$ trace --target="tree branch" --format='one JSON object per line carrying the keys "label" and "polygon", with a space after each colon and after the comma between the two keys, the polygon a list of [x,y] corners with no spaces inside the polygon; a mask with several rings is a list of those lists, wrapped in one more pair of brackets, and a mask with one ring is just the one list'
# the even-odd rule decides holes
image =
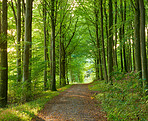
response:
{"label": "tree branch", "polygon": [[11,4],[9,1],[9,4],[12,9],[15,21],[16,27],[17,25],[17,18],[16,13],[14,7],[13,0],[11,0]]}
{"label": "tree branch", "polygon": [[71,41],[73,38],[75,34],[77,26],[78,18],[77,19],[77,20],[75,24],[75,29],[67,45],[65,48],[65,51],[67,49],[71,42]]}

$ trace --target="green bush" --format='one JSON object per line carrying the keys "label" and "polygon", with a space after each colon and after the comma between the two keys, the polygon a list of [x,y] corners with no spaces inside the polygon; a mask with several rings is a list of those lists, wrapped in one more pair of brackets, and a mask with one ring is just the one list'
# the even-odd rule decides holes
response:
{"label": "green bush", "polygon": [[120,80],[114,80],[114,81],[113,85],[103,83],[106,81],[97,81],[90,85],[90,89],[99,92],[96,96],[96,97],[101,103],[103,109],[107,114],[107,116],[108,120],[115,121],[132,121],[130,120],[136,121],[140,120],[141,121],[147,121],[148,119],[148,111],[147,113],[148,106],[148,102],[147,97],[143,95],[142,90],[142,89],[139,85],[139,79],[138,79],[134,77],[136,75],[132,74],[124,74],[124,79]]}

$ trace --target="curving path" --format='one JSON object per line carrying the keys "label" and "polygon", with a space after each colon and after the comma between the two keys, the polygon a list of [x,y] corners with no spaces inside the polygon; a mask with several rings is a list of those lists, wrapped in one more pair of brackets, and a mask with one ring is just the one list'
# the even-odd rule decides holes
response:
{"label": "curving path", "polygon": [[94,99],[92,97],[94,93],[95,92],[89,91],[88,86],[87,84],[76,84],[78,85],[73,85],[71,88],[63,92],[58,96],[57,96],[50,101],[46,104],[44,110],[41,111],[35,119],[32,120],[34,121],[106,121],[105,115],[97,105],[97,101]]}

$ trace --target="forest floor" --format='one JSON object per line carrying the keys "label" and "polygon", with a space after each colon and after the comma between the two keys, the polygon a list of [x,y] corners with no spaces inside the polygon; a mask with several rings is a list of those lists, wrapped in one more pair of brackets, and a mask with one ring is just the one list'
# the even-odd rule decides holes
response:
{"label": "forest floor", "polygon": [[59,95],[55,97],[46,104],[43,110],[38,113],[38,117],[37,115],[32,121],[105,121],[107,120],[105,116],[106,116],[104,112],[101,111],[101,106],[100,108],[99,104],[94,97],[95,92],[89,90],[88,88],[88,84],[77,84],[75,85],[63,92]]}

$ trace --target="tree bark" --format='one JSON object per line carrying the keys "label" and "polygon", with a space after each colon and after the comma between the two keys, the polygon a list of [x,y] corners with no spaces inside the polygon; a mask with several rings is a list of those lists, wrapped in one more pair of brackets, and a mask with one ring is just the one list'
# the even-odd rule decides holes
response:
{"label": "tree bark", "polygon": [[[101,70],[102,72],[101,65],[101,59],[100,55],[101,57],[100,50],[100,44],[98,30],[98,15],[99,11],[97,10],[96,1],[96,0],[94,2],[95,10],[94,8],[95,18],[95,31],[96,35],[97,49],[97,53],[98,53],[97,57],[98,55],[97,60],[97,64],[98,68],[97,66],[99,72],[99,68],[100,70],[100,75],[101,73],[100,77],[101,81],[102,80],[102,76],[101,72],[102,74]],[[99,79],[98,77],[97,79]],[[99,73],[98,74],[99,76]]]}
{"label": "tree bark", "polygon": [[108,33],[109,35],[108,30],[108,17],[106,11],[106,0],[105,0],[104,4],[104,8],[105,20],[105,26],[106,32],[107,44],[107,63],[108,61],[108,47],[109,37]]}
{"label": "tree bark", "polygon": [[[141,55],[142,69],[142,78],[144,81],[144,87],[147,91],[148,87],[148,78],[147,67],[147,63],[146,50],[145,35],[145,12],[144,1],[143,0],[139,0],[140,10],[140,35],[141,49]],[[146,93],[146,95],[148,95],[148,91],[144,93]]]}
{"label": "tree bark", "polygon": [[44,89],[45,91],[48,90],[47,83],[47,51],[48,53],[47,44],[47,30],[46,25],[47,21],[46,23],[47,19],[47,15],[46,8],[46,0],[44,0],[43,13],[44,18],[43,16],[44,28],[44,59],[45,63],[44,72]]}
{"label": "tree bark", "polygon": [[135,12],[135,34],[134,32],[135,36],[134,34],[135,41],[134,42],[135,46],[134,44],[135,48],[135,58],[136,72],[140,73],[138,74],[140,79],[141,77],[142,79],[141,66],[141,58],[140,43],[140,15],[139,4],[139,0],[135,0],[135,7],[136,5]]}
{"label": "tree bark", "polygon": [[32,25],[32,0],[26,0],[26,9],[25,24],[25,36],[24,51],[24,56],[23,71],[23,82],[25,82],[25,86],[26,92],[25,97],[26,101],[29,101],[31,97],[31,84],[30,73],[29,68],[30,62],[29,64],[30,54],[30,45],[31,41],[30,43],[31,38],[31,34],[32,30],[31,31]]}
{"label": "tree bark", "polygon": [[117,13],[118,15],[117,10],[117,0],[115,0],[115,55],[114,53],[115,57],[115,64],[118,68],[117,55],[117,36],[118,38],[117,33]]}
{"label": "tree bark", "polygon": [[99,72],[99,59],[100,58],[96,57],[96,63],[95,64],[96,68],[95,66],[96,70],[96,79],[99,80],[100,79]]}
{"label": "tree bark", "polygon": [[0,107],[5,107],[7,104],[7,96],[8,92],[7,94],[8,86],[8,65],[7,50],[7,25],[8,27],[7,22],[7,0],[3,0],[2,3],[2,31],[3,37],[1,41],[0,42],[0,47],[1,53],[0,51],[1,57],[0,55],[1,59],[1,65],[0,65],[2,69],[1,70],[0,86]]}
{"label": "tree bark", "polygon": [[109,46],[108,51],[108,60],[109,58],[108,63],[108,71],[109,77],[108,75],[109,79],[107,79],[111,81],[111,86],[113,84],[112,79],[111,75],[112,76],[113,67],[113,63],[112,50],[113,36],[113,12],[112,14],[113,10],[112,5],[112,0],[109,0],[109,41],[108,44],[109,44],[108,48]]}
{"label": "tree bark", "polygon": [[21,0],[17,0],[17,81],[20,82],[21,82],[21,46],[20,42],[21,38]]}
{"label": "tree bark", "polygon": [[123,26],[123,36],[122,34],[123,38],[123,51],[124,63],[124,67],[126,73],[127,71],[127,64],[126,53],[125,49],[126,51],[125,38],[125,29],[126,15],[126,0],[124,0],[124,13]]}
{"label": "tree bark", "polygon": [[[120,44],[120,54],[121,68],[121,73],[123,70],[123,58],[122,49],[123,47],[122,46],[123,32],[122,25],[121,25],[119,30],[120,30],[119,34]],[[120,9],[121,22],[123,22],[123,11],[122,0],[120,0],[120,7],[121,11]]]}
{"label": "tree bark", "polygon": [[56,67],[55,52],[55,18],[54,11],[55,13],[54,6],[55,0],[51,0],[51,25],[52,31],[51,35],[52,47],[52,78],[51,89],[52,91],[56,91]]}
{"label": "tree bark", "polygon": [[101,1],[101,30],[102,44],[103,58],[104,70],[105,80],[107,84],[108,82],[108,78],[107,74],[106,61],[105,51],[104,40],[104,35],[103,22],[103,11],[102,4],[102,0]]}

